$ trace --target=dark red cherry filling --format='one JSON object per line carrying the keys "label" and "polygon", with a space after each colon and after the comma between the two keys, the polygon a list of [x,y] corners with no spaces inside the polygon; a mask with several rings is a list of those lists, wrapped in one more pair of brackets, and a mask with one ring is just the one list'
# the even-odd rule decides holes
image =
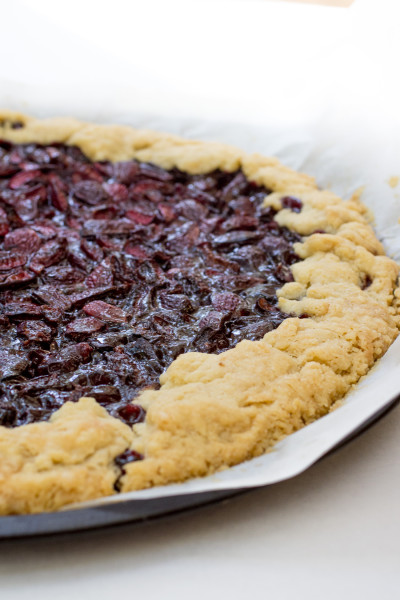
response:
{"label": "dark red cherry filling", "polygon": [[[276,289],[292,279],[290,267],[297,259],[291,244],[300,237],[277,224],[273,209],[262,207],[267,190],[247,180],[242,172],[229,173],[218,171],[205,175],[188,175],[176,169],[170,171],[135,161],[115,163],[89,161],[78,148],[61,145],[15,144],[0,141],[0,424],[10,427],[47,419],[68,400],[76,401],[82,396],[93,396],[109,413],[131,425],[143,420],[146,412],[132,400],[145,388],[157,388],[160,374],[183,352],[194,351],[218,353],[233,347],[242,339],[258,340],[281,323],[286,316],[277,309]],[[121,463],[139,459],[134,454],[121,458]],[[300,208],[293,199],[284,203],[294,210]]]}
{"label": "dark red cherry filling", "polygon": [[282,198],[281,197],[281,202],[282,208],[285,208],[290,210],[293,212],[300,213],[302,209],[303,205],[301,200],[293,196],[286,196]]}

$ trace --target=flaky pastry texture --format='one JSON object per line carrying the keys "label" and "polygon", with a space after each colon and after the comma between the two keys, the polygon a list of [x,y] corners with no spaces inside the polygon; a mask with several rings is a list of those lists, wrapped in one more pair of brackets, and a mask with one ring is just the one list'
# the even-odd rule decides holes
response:
{"label": "flaky pastry texture", "polygon": [[[233,171],[241,168],[248,179],[273,190],[264,202],[278,210],[275,220],[305,237],[294,247],[301,260],[292,267],[294,281],[283,286],[278,292],[280,310],[293,315],[307,314],[310,318],[289,318],[259,341],[242,341],[235,348],[218,355],[191,352],[178,357],[160,378],[161,389],[143,391],[135,401],[147,409],[146,421],[131,428],[112,417],[92,399],[83,398],[77,403],[67,403],[46,422],[31,424],[10,430],[0,426],[0,515],[56,510],[70,503],[114,494],[117,479],[122,492],[172,483],[210,474],[266,452],[279,440],[326,414],[385,352],[397,335],[399,322],[393,301],[399,266],[386,256],[369,223],[369,213],[357,197],[345,202],[330,191],[319,190],[313,178],[285,167],[276,159],[255,154],[249,155],[231,146],[187,140],[171,135],[116,125],[93,125],[70,118],[37,119],[10,112],[0,112],[0,137],[17,143],[35,142],[44,144],[58,142],[78,146],[90,159],[115,161],[133,159],[152,163],[167,169],[176,167],[191,174],[202,174],[218,169]],[[127,464],[122,476],[113,459],[129,447],[144,454],[144,460]],[[301,199],[303,207],[299,214],[282,208],[281,197],[293,195]],[[11,125],[17,121],[24,126],[15,129]]]}

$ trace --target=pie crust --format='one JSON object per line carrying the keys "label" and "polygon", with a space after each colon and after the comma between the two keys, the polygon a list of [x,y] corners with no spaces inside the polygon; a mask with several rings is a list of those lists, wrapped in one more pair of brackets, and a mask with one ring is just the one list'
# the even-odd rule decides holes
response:
{"label": "pie crust", "polygon": [[[137,401],[147,410],[146,421],[131,428],[110,415],[91,398],[83,398],[77,403],[68,402],[47,421],[10,429],[0,427],[0,515],[56,510],[68,504],[114,494],[117,479],[122,492],[177,482],[213,473],[266,452],[279,440],[329,412],[385,352],[398,334],[399,320],[394,292],[398,273],[398,265],[386,256],[370,225],[370,214],[356,196],[345,202],[330,191],[319,190],[313,178],[284,167],[277,159],[248,154],[227,145],[186,140],[176,136],[116,125],[93,125],[70,118],[35,119],[15,112],[0,112],[0,138],[19,143],[35,142],[45,144],[57,142],[78,146],[90,159],[118,161],[133,158],[169,169],[176,167],[191,174],[209,173],[217,168],[228,171],[242,169],[247,178],[272,190],[265,202],[277,209],[276,221],[305,237],[304,241],[295,245],[296,253],[303,259],[292,267],[294,281],[283,286],[278,293],[280,310],[293,315],[309,314],[309,319],[289,318],[259,341],[242,341],[234,348],[218,355],[191,352],[178,357],[161,377],[161,389],[143,391]],[[144,460],[126,464],[123,477],[113,459],[129,448],[144,454]],[[282,208],[281,197],[293,195],[301,199],[304,208],[298,213]]]}

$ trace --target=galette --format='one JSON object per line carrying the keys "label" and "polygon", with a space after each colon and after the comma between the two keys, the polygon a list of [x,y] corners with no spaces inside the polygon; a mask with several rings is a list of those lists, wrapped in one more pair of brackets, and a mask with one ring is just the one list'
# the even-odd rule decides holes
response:
{"label": "galette", "polygon": [[314,178],[283,166],[277,159],[248,154],[227,145],[187,140],[171,135],[122,126],[86,124],[71,118],[36,119],[12,112],[0,112],[0,515],[53,511],[71,503],[201,477],[243,462],[270,450],[276,442],[331,411],[389,347],[398,334],[399,320],[395,292],[399,266],[386,256],[371,227],[369,212],[356,195],[347,201],[317,187]]}

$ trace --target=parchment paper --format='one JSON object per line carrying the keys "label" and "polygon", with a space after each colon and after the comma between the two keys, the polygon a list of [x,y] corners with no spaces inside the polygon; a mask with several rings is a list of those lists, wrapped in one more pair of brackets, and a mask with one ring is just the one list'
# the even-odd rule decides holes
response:
{"label": "parchment paper", "polygon": [[[73,12],[79,5],[71,0],[69,9],[62,13],[53,10],[57,3],[16,1],[7,8],[7,20],[18,19],[20,36],[24,36],[27,53],[23,61],[5,61],[0,70],[0,105],[40,116],[67,114],[99,122],[116,122],[181,134],[187,137],[231,143],[248,151],[277,156],[287,165],[314,175],[321,187],[329,187],[345,198],[364,185],[363,201],[374,211],[376,231],[388,254],[400,261],[400,187],[390,187],[388,178],[400,175],[400,126],[396,74],[400,45],[394,18],[378,23],[371,0],[357,1],[347,10],[280,3],[220,1],[212,5],[193,2],[131,2],[129,12],[116,0],[112,6],[122,9],[120,24],[101,36],[107,23],[108,3],[96,2],[96,29],[90,22],[89,2],[82,4],[78,20]],[[180,484],[120,495],[83,504],[91,506],[137,498],[151,498],[211,490],[250,487],[275,483],[300,473],[390,402],[400,391],[400,337],[372,370],[346,398],[343,407],[283,440],[268,454],[209,477]],[[15,43],[12,27],[3,31],[0,45],[8,48]],[[370,27],[384,44],[370,45]],[[157,17],[154,27],[142,29],[139,24],[150,22],[155,13]],[[227,13],[229,4],[229,27],[220,28]],[[198,24],[188,32],[188,22]],[[162,25],[171,13],[167,29]]]}

